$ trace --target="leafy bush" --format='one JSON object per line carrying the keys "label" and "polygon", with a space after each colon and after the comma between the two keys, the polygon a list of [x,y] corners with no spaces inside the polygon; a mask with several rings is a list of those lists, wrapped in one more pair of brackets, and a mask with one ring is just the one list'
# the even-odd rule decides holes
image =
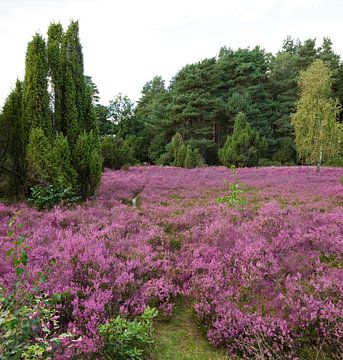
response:
{"label": "leafy bush", "polygon": [[135,150],[138,145],[132,137],[126,141],[120,138],[116,138],[111,136],[106,136],[102,139],[101,146],[101,150],[104,161],[103,166],[106,167],[117,170],[122,168],[125,165],[131,165],[135,163],[134,155],[136,150]]}
{"label": "leafy bush", "polygon": [[27,156],[26,158],[28,166],[27,171],[27,177],[30,187],[54,185],[54,186],[67,188],[75,185],[77,174],[71,164],[71,159],[69,146],[67,138],[61,134],[57,135],[52,146],[41,128],[34,128],[30,134],[30,138],[27,150]]}
{"label": "leafy bush", "polygon": [[222,197],[217,198],[217,202],[220,203],[225,203],[230,207],[238,206],[242,206],[246,204],[246,200],[242,197],[242,193],[245,191],[242,189],[242,185],[238,180],[237,175],[237,171],[234,165],[232,165],[231,168],[231,173],[233,176],[234,180],[233,182],[229,184],[229,194]]}
{"label": "leafy bush", "polygon": [[240,167],[256,166],[258,162],[260,155],[266,147],[266,143],[265,140],[261,139],[257,131],[251,127],[243,113],[239,113],[235,119],[233,134],[228,137],[222,149],[218,151],[219,158],[222,164],[226,166],[234,165]]}
{"label": "leafy bush", "polygon": [[263,158],[260,158],[257,165],[260,167],[277,166],[281,166],[281,163],[278,161],[271,160]]}
{"label": "leafy bush", "polygon": [[78,181],[80,188],[80,193],[83,199],[93,195],[98,187],[100,182],[101,177],[103,160],[99,150],[99,145],[97,136],[92,133],[88,133],[84,132],[83,134],[79,135],[78,139],[76,143],[73,155],[74,159],[75,168],[77,172],[78,176]]}
{"label": "leafy bush", "polygon": [[186,157],[184,163],[184,167],[187,168],[192,168],[199,167],[203,166],[203,161],[200,154],[198,149],[194,149],[194,151],[188,144],[187,146]]}
{"label": "leafy bush", "polygon": [[185,145],[181,136],[179,133],[176,133],[171,140],[165,147],[166,151],[165,153],[161,155],[157,162],[160,165],[173,165],[179,167],[189,168],[200,167],[204,165],[203,160],[197,148],[193,149],[191,145]]}
{"label": "leafy bush", "polygon": [[29,201],[36,207],[42,210],[51,208],[55,205],[61,203],[65,204],[68,203],[75,203],[80,199],[69,186],[69,188],[60,187],[49,185],[45,187],[39,186],[33,187],[31,190],[31,195]]}
{"label": "leafy bush", "polygon": [[107,323],[99,326],[99,332],[103,339],[104,343],[103,352],[112,359],[121,360],[136,359],[138,360],[143,358],[144,353],[148,346],[153,343],[152,335],[153,329],[153,320],[157,315],[157,309],[147,307],[143,313],[133,321],[130,321],[120,316],[118,316]]}
{"label": "leafy bush", "polygon": [[337,157],[339,158],[334,158],[327,161],[325,163],[326,166],[341,167],[343,167],[343,157]]}

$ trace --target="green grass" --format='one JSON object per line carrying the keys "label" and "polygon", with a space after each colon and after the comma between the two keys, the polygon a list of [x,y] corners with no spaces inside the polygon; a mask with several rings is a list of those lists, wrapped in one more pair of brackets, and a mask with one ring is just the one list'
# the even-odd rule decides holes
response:
{"label": "green grass", "polygon": [[223,350],[213,347],[206,338],[202,331],[197,326],[193,317],[191,304],[180,301],[175,307],[173,315],[169,321],[161,321],[156,324],[155,346],[149,359],[152,360],[228,360],[228,358]]}

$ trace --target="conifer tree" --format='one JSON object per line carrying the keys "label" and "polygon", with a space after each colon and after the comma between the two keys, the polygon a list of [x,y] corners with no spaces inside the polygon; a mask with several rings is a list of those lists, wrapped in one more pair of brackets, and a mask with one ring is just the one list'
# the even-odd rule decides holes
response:
{"label": "conifer tree", "polygon": [[65,124],[63,124],[62,93],[63,95],[63,67],[61,51],[62,49],[62,45],[63,29],[61,23],[53,23],[49,26],[48,33],[47,49],[48,59],[48,66],[49,70],[48,73],[50,78],[52,90],[53,108],[53,124],[56,131],[65,133]]}
{"label": "conifer tree", "polygon": [[23,87],[23,115],[24,137],[27,144],[31,129],[38,127],[40,127],[48,138],[52,139],[52,126],[51,119],[49,115],[49,99],[47,79],[48,70],[47,51],[45,42],[41,35],[36,34],[28,45],[26,56],[25,69],[25,77]]}
{"label": "conifer tree", "polygon": [[73,34],[73,30],[76,31],[75,26],[68,28],[67,32],[63,36],[61,53],[63,64],[63,92],[62,96],[63,106],[63,110],[62,114],[63,122],[62,131],[64,135],[67,135],[70,147],[72,148],[76,142],[81,129],[81,125],[82,121],[80,117],[80,109],[77,102],[78,97],[83,96],[78,91],[75,79],[80,71],[79,70],[79,66],[76,65],[75,54],[75,40],[73,35],[79,35],[77,34]]}
{"label": "conifer tree", "polygon": [[258,162],[261,152],[266,146],[265,141],[261,139],[256,130],[251,127],[251,126],[247,121],[245,114],[241,112],[236,116],[232,135],[228,137],[222,149],[219,150],[219,158],[222,164],[226,166],[234,165],[240,167],[256,166]]}

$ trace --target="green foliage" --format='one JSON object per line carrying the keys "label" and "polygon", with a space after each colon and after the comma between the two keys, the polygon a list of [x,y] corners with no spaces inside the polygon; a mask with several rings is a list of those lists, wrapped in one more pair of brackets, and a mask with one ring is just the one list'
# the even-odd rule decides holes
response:
{"label": "green foliage", "polygon": [[140,131],[133,134],[144,138],[144,140],[141,147],[139,159],[141,161],[150,161],[157,162],[157,161],[164,151],[166,145],[175,131],[170,128],[168,105],[170,100],[170,93],[166,90],[164,80],[159,76],[155,76],[152,80],[147,82],[142,89],[142,95],[138,102],[134,112],[135,121],[140,124]]}
{"label": "green foliage", "polygon": [[134,105],[132,101],[128,97],[121,94],[118,94],[114,99],[110,101],[108,108],[108,118],[116,127],[116,132],[117,136],[126,140],[130,136],[138,134],[142,128],[142,124],[137,119],[134,115]]}
{"label": "green foliage", "polygon": [[203,161],[198,149],[194,149],[189,145],[185,145],[185,144],[180,133],[176,133],[172,138],[170,142],[165,147],[166,152],[160,156],[158,160],[158,164],[163,165],[171,165],[188,168],[200,167],[204,165]]}
{"label": "green foliage", "polygon": [[325,162],[326,167],[327,166],[342,167],[343,167],[343,157],[336,157],[338,158],[333,158]]}
{"label": "green foliage", "polygon": [[47,51],[48,59],[48,73],[51,79],[53,106],[54,110],[53,117],[54,128],[59,132],[65,131],[65,126],[63,122],[63,64],[61,52],[63,33],[63,29],[61,23],[51,23],[48,29]]}
{"label": "green foliage", "polygon": [[41,128],[37,127],[31,130],[29,138],[29,142],[26,150],[27,154],[26,156],[27,168],[27,181],[30,187],[37,185],[48,185],[50,182],[52,176],[48,175],[53,173],[53,165],[49,160],[49,155],[51,152],[51,145],[44,132]]}
{"label": "green foliage", "polygon": [[262,140],[256,130],[253,129],[247,121],[246,116],[242,113],[240,113],[236,116],[233,134],[228,137],[222,149],[218,151],[219,158],[222,164],[228,166],[234,165],[239,167],[256,166],[258,162],[261,153],[266,147],[265,141]]}
{"label": "green foliage", "polygon": [[230,169],[233,177],[233,182],[229,183],[229,194],[222,197],[217,198],[217,202],[220,203],[224,203],[231,207],[239,206],[243,207],[246,203],[246,201],[242,195],[244,191],[243,188],[243,184],[239,182],[238,178],[237,171],[234,165],[232,165]]}
{"label": "green foliage", "polygon": [[173,157],[175,160],[176,161],[179,152],[183,144],[183,140],[181,134],[179,133],[177,133],[172,137],[171,142],[171,146]]}
{"label": "green foliage", "polygon": [[135,148],[135,139],[131,138],[129,141],[124,141],[123,139],[111,136],[105,136],[101,142],[101,151],[104,161],[102,166],[113,169],[121,169],[125,165],[129,165],[134,163],[135,161],[134,157],[136,149]]}
{"label": "green foliage", "polygon": [[[58,192],[71,188],[75,191],[80,191],[83,197],[93,194],[99,182],[101,165],[101,158],[99,154],[97,114],[94,109],[93,100],[96,102],[97,89],[91,78],[84,76],[82,48],[79,38],[79,23],[72,21],[65,33],[60,23],[53,23],[49,26],[47,44],[41,35],[36,34],[28,45],[26,56],[25,71],[25,78],[23,84],[17,81],[16,86],[8,98],[0,118],[0,163],[1,175],[0,184],[7,184],[9,178],[16,194],[29,194],[29,189],[35,187],[52,188]],[[88,143],[93,145],[92,149],[82,156],[80,149],[83,145],[77,143],[85,131]],[[78,145],[77,153],[74,152]],[[84,170],[88,165],[88,171]]]}
{"label": "green foliage", "polygon": [[156,309],[147,307],[143,313],[134,320],[130,321],[120,316],[110,320],[107,324],[101,325],[99,327],[99,332],[104,342],[103,352],[111,359],[122,360],[136,359],[137,360],[142,359],[147,349],[153,342],[152,334],[153,332],[153,320],[157,315],[158,313]]}
{"label": "green foliage", "polygon": [[25,302],[18,303],[15,297],[15,294],[5,295],[0,287],[0,349],[1,359],[5,360],[34,359],[50,358],[53,353],[54,348],[56,348],[63,337],[70,336],[67,334],[57,335],[59,328],[57,321],[57,312],[49,299],[36,295],[31,294],[26,296]]}
{"label": "green foliage", "polygon": [[174,165],[178,167],[184,167],[187,153],[187,147],[182,143],[179,149],[176,153],[176,156],[174,161]]}
{"label": "green foliage", "polygon": [[80,193],[83,199],[93,196],[99,185],[101,176],[103,160],[101,155],[97,136],[92,133],[85,133],[79,135],[73,154],[73,163],[78,175],[78,181]]}
{"label": "green foliage", "polygon": [[[54,144],[50,144],[42,129],[38,128],[34,128],[31,132],[28,146],[27,147],[27,181],[28,185],[34,188],[35,195],[30,195],[35,199],[39,193],[39,197],[59,198],[65,190],[68,194],[72,192],[70,188],[76,183],[76,173],[71,164],[70,153],[67,138],[61,134],[57,134]],[[32,202],[36,204],[36,199]]]}
{"label": "green foliage", "polygon": [[184,167],[187,168],[192,168],[199,167],[203,166],[203,162],[198,149],[195,149],[193,150],[190,145],[187,145],[186,158],[185,156]]}
{"label": "green foliage", "polygon": [[22,111],[22,84],[18,79],[15,88],[6,99],[0,119],[0,168],[2,173],[8,172],[7,173],[11,186],[14,190],[15,195],[23,195],[25,192],[24,169],[24,151],[23,134]]}
{"label": "green foliage", "polygon": [[336,157],[340,154],[343,137],[343,130],[342,125],[337,122],[339,111],[339,106],[337,100],[332,97],[332,82],[330,69],[320,60],[316,60],[306,71],[302,72],[299,79],[300,97],[297,103],[297,110],[292,116],[292,122],[295,130],[297,153],[298,151],[299,158],[310,164],[317,164],[318,170],[323,161]]}
{"label": "green foliage", "polygon": [[296,161],[296,152],[293,138],[289,137],[282,137],[278,142],[276,151],[273,153],[272,157],[272,161],[275,162],[286,165],[291,165],[295,163]]}
{"label": "green foliage", "polygon": [[23,87],[23,111],[24,139],[27,144],[30,133],[33,128],[40,127],[49,139],[52,135],[52,123],[51,118],[49,115],[49,97],[47,84],[48,67],[46,43],[44,39],[38,34],[36,34],[28,45],[26,56],[25,69],[25,77]]}
{"label": "green foliage", "polygon": [[95,110],[96,118],[98,123],[99,131],[99,135],[102,136],[111,135],[115,135],[116,131],[117,131],[115,123],[112,122],[109,118],[109,112],[108,107],[100,104],[95,105]]}
{"label": "green foliage", "polygon": [[281,166],[281,162],[280,162],[276,160],[271,160],[264,158],[260,158],[258,162],[258,166],[260,167],[277,166]]}
{"label": "green foliage", "polygon": [[66,188],[71,187],[75,187],[77,174],[71,163],[71,157],[69,145],[67,137],[60,133],[57,134],[53,145],[50,151],[49,156],[49,161],[51,164],[52,171],[51,176],[51,183],[56,186]]}
{"label": "green foliage", "polygon": [[59,187],[51,185],[44,187],[40,186],[36,186],[31,189],[31,195],[29,201],[36,207],[41,210],[47,209],[51,209],[53,206],[61,203],[66,204],[74,203],[78,201],[79,197],[75,195],[74,191],[70,188]]}

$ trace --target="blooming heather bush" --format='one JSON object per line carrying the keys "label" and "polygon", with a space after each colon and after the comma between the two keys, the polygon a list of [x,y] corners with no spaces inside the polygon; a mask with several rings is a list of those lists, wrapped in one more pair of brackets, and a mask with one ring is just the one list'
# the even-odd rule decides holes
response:
{"label": "blooming heather bush", "polygon": [[[225,180],[234,181],[228,169],[222,167],[189,169],[150,166],[146,167],[134,167],[127,171],[105,171],[97,200],[87,202],[72,209],[57,207],[44,213],[20,204],[9,206],[0,204],[0,280],[3,288],[10,293],[16,277],[9,259],[4,256],[11,246],[6,235],[6,224],[14,212],[20,209],[26,235],[29,277],[26,283],[28,292],[36,285],[34,281],[42,271],[47,274],[46,281],[37,286],[47,297],[56,293],[64,295],[58,300],[59,322],[62,331],[73,333],[80,341],[65,344],[55,359],[70,359],[82,353],[86,356],[103,351],[104,345],[98,330],[100,325],[117,316],[135,316],[142,313],[147,306],[157,307],[165,316],[172,313],[174,298],[184,296],[193,300],[196,315],[212,343],[226,347],[229,351],[242,357],[251,357],[261,350],[266,358],[277,358],[281,352],[285,358],[301,357],[301,351],[320,347],[338,358],[342,354],[343,332],[342,320],[343,316],[343,188],[339,181],[343,171],[338,168],[323,168],[319,175],[312,167],[290,167],[247,169],[237,169],[237,176],[240,183],[246,184],[248,191],[243,194],[247,202],[243,210],[217,203],[216,199],[227,194]],[[140,193],[140,205],[133,207],[130,200]]]}

